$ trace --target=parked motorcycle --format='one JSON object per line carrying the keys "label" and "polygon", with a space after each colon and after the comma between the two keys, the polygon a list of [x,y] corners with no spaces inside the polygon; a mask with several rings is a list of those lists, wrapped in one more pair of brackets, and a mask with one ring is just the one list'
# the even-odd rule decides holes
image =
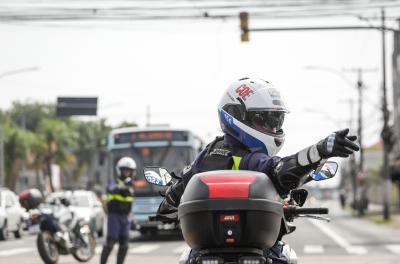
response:
{"label": "parked motorcycle", "polygon": [[[194,175],[189,182],[182,197],[177,213],[153,216],[148,220],[180,224],[183,236],[190,248],[198,252],[195,262],[197,264],[259,264],[274,263],[274,259],[269,254],[265,254],[265,250],[274,246],[277,241],[281,241],[282,237],[295,231],[296,227],[290,223],[300,216],[329,221],[329,219],[316,215],[329,213],[327,208],[302,208],[307,198],[308,192],[304,189],[293,190],[290,194],[288,199],[283,200],[278,193],[272,182],[264,173],[249,171],[235,171],[221,170],[201,173]],[[165,168],[155,167],[146,167],[143,172],[148,183],[164,186],[172,184],[174,178],[179,178],[174,174],[170,174]],[[308,181],[318,181],[331,178],[337,173],[338,163],[328,161],[310,175]],[[277,254],[284,254],[288,263],[297,263],[296,253],[287,245],[283,246],[283,250]],[[179,263],[186,263],[188,256],[188,251],[181,258]]]}
{"label": "parked motorcycle", "polygon": [[[87,262],[94,256],[95,252],[96,242],[94,236],[89,227],[88,223],[81,219],[76,218],[74,214],[69,208],[69,199],[61,198],[53,203],[52,208],[40,207],[37,202],[25,202],[23,201],[37,199],[38,194],[32,194],[32,190],[28,190],[25,194],[21,192],[20,197],[21,204],[31,204],[27,208],[31,209],[36,208],[31,215],[31,219],[32,225],[39,225],[40,230],[37,235],[37,249],[43,261],[47,264],[53,264],[57,263],[60,255],[72,254],[74,258],[80,262]],[[33,207],[32,204],[38,204]]]}

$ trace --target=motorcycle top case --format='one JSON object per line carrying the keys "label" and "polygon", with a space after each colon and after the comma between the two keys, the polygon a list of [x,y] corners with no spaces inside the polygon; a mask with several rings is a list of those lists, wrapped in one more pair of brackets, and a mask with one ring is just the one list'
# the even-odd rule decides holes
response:
{"label": "motorcycle top case", "polygon": [[178,214],[184,239],[192,249],[221,248],[238,247],[267,248],[272,247],[278,238],[283,212],[282,202],[271,180],[263,173],[248,171],[211,171],[194,175],[186,187],[178,209]]}
{"label": "motorcycle top case", "polygon": [[23,191],[19,195],[19,201],[22,207],[28,210],[34,209],[38,207],[42,201],[43,200],[43,196],[41,192],[37,189],[31,189]]}

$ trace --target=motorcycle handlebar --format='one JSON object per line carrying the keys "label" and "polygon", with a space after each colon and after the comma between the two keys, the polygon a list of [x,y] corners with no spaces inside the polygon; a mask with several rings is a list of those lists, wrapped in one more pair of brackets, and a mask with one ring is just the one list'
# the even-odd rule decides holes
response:
{"label": "motorcycle handlebar", "polygon": [[306,215],[327,214],[329,213],[329,209],[327,208],[301,208],[294,206],[291,206],[284,208],[284,211],[285,215],[292,217],[295,217],[299,215]]}
{"label": "motorcycle handlebar", "polygon": [[329,213],[329,209],[327,208],[297,208],[295,209],[295,213],[296,215],[303,214],[327,214]]}

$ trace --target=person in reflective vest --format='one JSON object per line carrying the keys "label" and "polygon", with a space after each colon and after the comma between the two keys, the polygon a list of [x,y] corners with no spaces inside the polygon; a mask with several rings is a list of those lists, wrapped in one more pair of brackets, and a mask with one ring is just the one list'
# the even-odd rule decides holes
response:
{"label": "person in reflective vest", "polygon": [[[231,84],[223,95],[218,108],[218,114],[221,128],[224,134],[222,137],[218,137],[205,148],[196,158],[191,165],[183,169],[181,179],[168,188],[158,210],[160,215],[172,215],[177,212],[180,200],[186,186],[194,174],[202,172],[217,170],[247,170],[265,173],[271,180],[281,196],[284,197],[304,183],[311,171],[315,169],[331,157],[348,157],[360,148],[355,142],[358,137],[349,135],[349,129],[344,129],[333,133],[316,143],[292,155],[284,157],[276,156],[282,147],[285,139],[285,134],[282,128],[285,116],[289,111],[279,91],[269,82],[259,78],[242,78]],[[269,258],[278,263],[286,263],[283,254],[283,243],[278,240],[276,244],[270,251]],[[196,252],[192,250],[191,259],[195,258]]]}
{"label": "person in reflective vest", "polygon": [[105,264],[113,248],[114,244],[118,242],[119,246],[117,256],[117,264],[122,264],[126,256],[128,248],[130,224],[129,217],[131,210],[134,197],[133,196],[132,179],[136,174],[136,163],[131,157],[123,157],[117,163],[116,168],[117,178],[111,181],[107,188],[107,208],[108,212],[107,223],[107,232],[106,241],[101,254],[101,264]]}

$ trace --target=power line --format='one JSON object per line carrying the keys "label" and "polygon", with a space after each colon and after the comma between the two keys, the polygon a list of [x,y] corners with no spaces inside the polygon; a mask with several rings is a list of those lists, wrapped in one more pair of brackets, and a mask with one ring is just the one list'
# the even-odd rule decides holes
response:
{"label": "power line", "polygon": [[[216,2],[210,1],[162,1],[154,0],[152,1],[120,1],[116,2],[108,1],[79,1],[80,5],[73,4],[77,1],[62,2],[57,1],[40,2],[40,5],[32,5],[31,1],[18,1],[19,5],[15,6],[5,5],[0,14],[0,19],[4,21],[20,20],[24,21],[35,20],[92,20],[96,19],[115,20],[155,20],[178,19],[217,18],[227,19],[228,18],[236,18],[238,11],[244,9],[249,10],[252,17],[261,18],[290,18],[303,17],[342,16],[357,15],[360,11],[373,10],[379,7],[383,6],[398,10],[400,7],[400,3],[391,1],[349,1],[345,4],[340,1],[335,1],[323,4],[325,1],[270,1],[266,3],[262,1],[229,1],[231,2],[221,1]],[[112,6],[104,6],[104,3],[113,4]],[[31,5],[23,7],[24,2]],[[166,5],[166,3],[174,3],[174,5]],[[149,2],[154,4],[149,6]],[[187,12],[182,15],[181,12]]]}

